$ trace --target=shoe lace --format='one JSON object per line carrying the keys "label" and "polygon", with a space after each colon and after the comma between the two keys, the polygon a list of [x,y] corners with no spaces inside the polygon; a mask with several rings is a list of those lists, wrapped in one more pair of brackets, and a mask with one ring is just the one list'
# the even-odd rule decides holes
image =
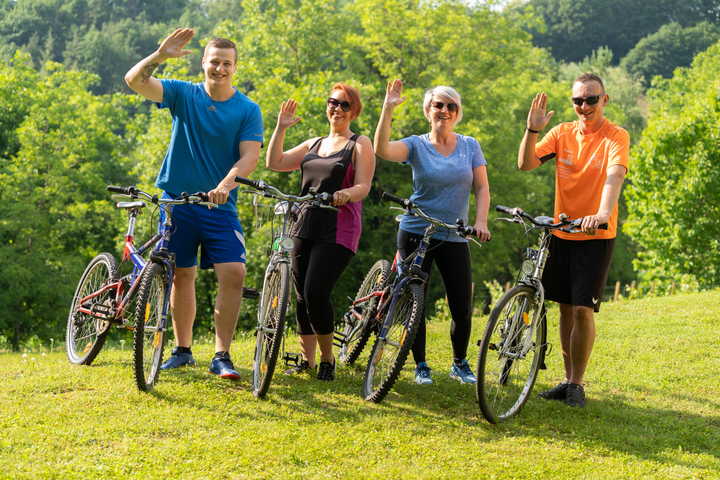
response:
{"label": "shoe lace", "polygon": [[473,376],[472,370],[471,369],[468,363],[464,363],[460,365],[456,365],[456,367],[461,375],[465,377],[469,376]]}
{"label": "shoe lace", "polygon": [[426,366],[422,366],[417,368],[417,376],[423,379],[426,379],[431,377],[430,373],[431,369]]}
{"label": "shoe lace", "polygon": [[319,367],[319,371],[318,372],[317,377],[321,379],[328,378],[332,375],[333,369],[334,366],[327,362],[321,362]]}
{"label": "shoe lace", "polygon": [[582,387],[568,387],[568,396],[569,394],[568,400],[578,402],[582,401],[584,397],[584,393]]}

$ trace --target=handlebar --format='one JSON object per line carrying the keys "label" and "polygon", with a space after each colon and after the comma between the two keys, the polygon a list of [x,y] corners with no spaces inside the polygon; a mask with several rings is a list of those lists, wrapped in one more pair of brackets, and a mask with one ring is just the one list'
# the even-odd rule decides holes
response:
{"label": "handlebar", "polygon": [[[569,233],[578,233],[583,220],[583,218],[578,218],[573,220],[566,218],[563,213],[561,221],[557,223],[552,223],[553,220],[548,217],[534,217],[521,209],[520,207],[510,208],[498,204],[496,211],[510,215],[514,217],[512,221],[520,224],[521,218],[525,218],[534,225],[538,227],[558,230]],[[608,223],[604,223],[597,226],[598,229],[608,230]]]}
{"label": "handlebar", "polygon": [[[336,207],[330,205],[333,200],[333,195],[327,192],[317,193],[313,193],[303,196],[298,196],[286,194],[269,184],[261,180],[253,180],[238,176],[236,176],[235,181],[241,184],[249,186],[262,193],[263,196],[276,198],[282,200],[298,203],[307,202],[317,207],[339,211]],[[246,193],[257,193],[255,192],[243,192]]]}
{"label": "handlebar", "polygon": [[452,229],[457,230],[457,234],[464,238],[468,236],[477,236],[474,227],[467,225],[467,227],[462,219],[457,219],[455,224],[449,224],[434,218],[426,214],[409,199],[405,199],[394,195],[384,191],[381,196],[384,199],[401,205],[409,215],[416,215],[426,220],[434,225],[443,227],[452,230]]}
{"label": "handlebar", "polygon": [[189,194],[184,191],[178,199],[166,199],[160,198],[156,195],[152,195],[139,189],[134,186],[123,187],[113,186],[107,186],[107,190],[118,195],[128,197],[134,199],[143,198],[157,205],[168,205],[191,204],[212,207],[217,207],[217,204],[209,202],[209,196],[204,192],[197,192],[193,194]]}

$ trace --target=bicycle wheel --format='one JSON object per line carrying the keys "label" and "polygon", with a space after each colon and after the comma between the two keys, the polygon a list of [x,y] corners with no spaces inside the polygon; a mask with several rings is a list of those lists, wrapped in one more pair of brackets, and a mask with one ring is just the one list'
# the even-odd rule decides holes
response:
{"label": "bicycle wheel", "polygon": [[85,308],[98,308],[102,309],[93,315],[80,312],[81,300],[96,292],[100,292],[102,288],[117,281],[118,266],[114,257],[108,253],[100,253],[87,266],[77,286],[70,309],[66,331],[66,353],[70,363],[80,365],[90,365],[102,348],[109,330],[110,322],[102,318],[103,312],[109,312],[114,300],[116,289],[110,289],[102,292],[85,302]]}
{"label": "bicycle wheel", "polygon": [[416,336],[424,306],[425,299],[422,287],[417,284],[408,284],[406,290],[398,300],[391,318],[383,323],[390,325],[385,339],[378,336],[371,353],[363,383],[363,396],[367,401],[378,403],[387,395],[401,372]]}
{"label": "bicycle wheel", "polygon": [[169,304],[169,292],[165,268],[161,265],[153,263],[145,268],[137,295],[136,319],[133,341],[133,354],[135,383],[140,391],[148,391],[153,388],[159,375],[165,341],[165,333],[163,319],[167,317],[167,312]]}
{"label": "bicycle wheel", "polygon": [[290,285],[289,263],[279,262],[266,275],[260,303],[258,310],[259,318],[256,333],[256,345],[253,362],[252,381],[252,392],[257,399],[265,396],[269,388],[276,364],[285,328],[285,318],[288,306]]}
{"label": "bicycle wheel", "polygon": [[[480,345],[476,389],[476,396],[483,416],[491,423],[502,422],[518,413],[529,397],[535,382],[543,355],[546,324],[544,306],[536,302],[536,288],[520,285],[512,288],[502,296],[491,313]],[[537,322],[533,324],[537,309],[541,309]]]}
{"label": "bicycle wheel", "polygon": [[[375,296],[366,301],[352,305],[344,317],[343,341],[338,354],[339,361],[343,364],[353,364],[364,348],[373,330],[372,320],[376,313],[376,308],[379,298]],[[379,260],[371,268],[365,278],[354,300],[362,298],[376,291],[380,291],[386,288],[389,279],[391,266],[387,260]]]}

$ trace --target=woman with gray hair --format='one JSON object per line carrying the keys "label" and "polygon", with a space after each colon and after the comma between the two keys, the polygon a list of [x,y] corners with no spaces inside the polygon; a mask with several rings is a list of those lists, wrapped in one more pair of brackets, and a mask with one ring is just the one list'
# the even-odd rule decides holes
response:
{"label": "woman with gray hair", "polygon": [[[430,132],[419,136],[414,135],[398,141],[389,141],[393,110],[407,99],[402,94],[403,81],[396,79],[388,83],[385,100],[374,140],[376,155],[384,160],[409,164],[412,169],[414,194],[409,198],[426,213],[447,223],[462,219],[468,224],[470,192],[475,195],[476,219],[473,225],[481,242],[489,241],[491,234],[486,226],[490,199],[486,168],[487,164],[477,139],[455,133],[452,129],[461,121],[463,114],[460,94],[451,87],[439,86],[426,92],[423,105],[425,116],[430,123]],[[465,383],[475,383],[476,379],[466,359],[472,324],[472,285],[470,256],[467,240],[440,228],[434,234],[421,269],[429,274],[432,263],[435,262],[442,278],[452,319],[450,336],[453,349],[453,362],[450,368],[450,377]],[[404,215],[400,224],[397,240],[400,255],[404,258],[415,250],[427,225],[426,221],[415,216]],[[412,349],[416,365],[415,382],[421,385],[432,384],[430,369],[426,361],[426,326],[422,321]]]}

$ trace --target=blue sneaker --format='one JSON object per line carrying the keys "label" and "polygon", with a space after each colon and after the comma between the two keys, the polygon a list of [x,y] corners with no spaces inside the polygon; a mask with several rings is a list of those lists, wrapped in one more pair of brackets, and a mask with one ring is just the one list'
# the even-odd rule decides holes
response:
{"label": "blue sneaker", "polygon": [[463,359],[461,365],[456,365],[453,363],[450,373],[450,378],[457,379],[463,384],[475,384],[477,380],[470,367],[468,363],[467,359]]}
{"label": "blue sneaker", "polygon": [[431,370],[426,362],[420,362],[417,366],[415,370],[415,383],[422,385],[429,385],[433,384],[430,374]]}
{"label": "blue sneaker", "polygon": [[191,353],[180,353],[179,348],[180,347],[176,347],[172,350],[170,358],[161,365],[160,370],[167,370],[177,368],[186,365],[195,365],[195,360]]}
{"label": "blue sneaker", "polygon": [[240,379],[240,375],[234,368],[234,366],[230,358],[221,358],[215,357],[212,361],[209,370],[210,373],[218,375],[222,378],[227,379],[236,380]]}

